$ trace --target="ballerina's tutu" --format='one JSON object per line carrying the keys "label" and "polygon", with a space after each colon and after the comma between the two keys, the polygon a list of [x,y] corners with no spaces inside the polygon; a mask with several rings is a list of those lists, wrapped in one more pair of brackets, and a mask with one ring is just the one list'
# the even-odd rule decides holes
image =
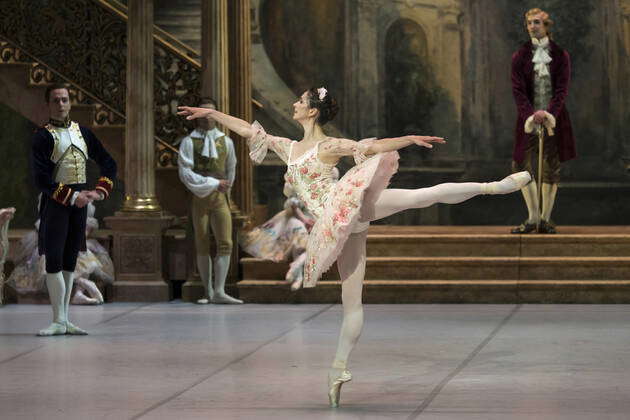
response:
{"label": "ballerina's tutu", "polygon": [[310,233],[307,245],[307,258],[304,271],[304,279],[303,288],[314,287],[321,275],[329,269],[336,260],[344,247],[346,241],[351,234],[365,231],[369,226],[369,220],[374,216],[374,205],[380,194],[388,185],[391,178],[398,168],[398,160],[399,156],[397,152],[388,152],[376,155],[351,168],[330,190],[319,217]]}

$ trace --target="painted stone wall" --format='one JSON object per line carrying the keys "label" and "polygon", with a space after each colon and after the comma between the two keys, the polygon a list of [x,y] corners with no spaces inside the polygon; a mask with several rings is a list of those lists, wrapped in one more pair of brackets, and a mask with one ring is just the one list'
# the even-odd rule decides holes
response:
{"label": "painted stone wall", "polygon": [[[630,184],[627,171],[630,164],[630,131],[625,120],[629,114],[630,68],[630,0],[547,0],[514,2],[507,0],[482,1],[468,0],[346,0],[343,18],[327,19],[325,15],[311,14],[308,27],[321,27],[328,33],[339,33],[339,25],[343,24],[345,48],[343,83],[339,83],[338,96],[345,113],[337,123],[341,131],[350,138],[399,135],[411,131],[447,136],[448,144],[433,151],[407,149],[401,152],[401,172],[392,180],[395,187],[414,188],[450,181],[489,181],[509,174],[515,126],[516,112],[511,92],[510,69],[511,55],[527,38],[523,25],[523,12],[534,6],[545,8],[555,20],[554,39],[572,55],[573,77],[567,102],[577,140],[579,157],[563,166],[561,186],[553,217],[559,224],[624,224],[630,207]],[[522,198],[515,194],[507,198],[480,198],[458,206],[437,206],[431,209],[412,211],[387,219],[386,223],[417,224],[518,224],[526,215]],[[327,48],[315,37],[301,38],[299,51],[312,62],[322,50],[338,51],[340,42],[330,42]],[[279,31],[262,31],[263,37],[290,39],[301,36],[286,27]],[[281,64],[286,67],[302,62],[302,54],[294,52]],[[276,2],[262,1],[271,16]],[[292,89],[295,82],[291,77],[282,78]],[[266,170],[259,170],[256,175],[264,179]],[[278,176],[271,169],[268,176]],[[263,38],[266,45],[274,42]]]}

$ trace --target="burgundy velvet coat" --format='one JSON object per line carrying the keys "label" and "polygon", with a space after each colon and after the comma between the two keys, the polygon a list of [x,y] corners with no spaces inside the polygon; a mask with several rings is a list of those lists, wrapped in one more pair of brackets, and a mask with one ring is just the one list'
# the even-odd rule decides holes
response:
{"label": "burgundy velvet coat", "polygon": [[[566,161],[576,157],[576,147],[568,111],[565,106],[565,100],[567,96],[571,75],[570,55],[554,42],[550,40],[550,55],[552,60],[549,64],[552,87],[552,98],[545,110],[556,118],[555,135],[548,140],[557,141],[560,161]],[[515,131],[515,142],[513,154],[513,159],[519,163],[524,160],[526,147],[530,134],[524,133],[524,124],[527,118],[536,111],[533,106],[534,84],[534,66],[532,62],[533,54],[531,40],[513,54],[511,72],[512,89],[517,108],[518,114]]]}

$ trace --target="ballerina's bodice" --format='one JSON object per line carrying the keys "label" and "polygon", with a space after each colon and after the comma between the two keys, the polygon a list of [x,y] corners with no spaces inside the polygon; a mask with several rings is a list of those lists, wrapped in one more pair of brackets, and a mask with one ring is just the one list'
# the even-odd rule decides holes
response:
{"label": "ballerina's bodice", "polygon": [[[298,196],[306,205],[309,211],[317,218],[321,215],[334,184],[333,173],[334,164],[326,164],[317,157],[319,142],[313,148],[306,152],[301,156],[294,160],[289,159],[285,176],[285,180],[291,185]],[[290,157],[293,148],[291,146]],[[295,141],[292,146],[297,143]]]}

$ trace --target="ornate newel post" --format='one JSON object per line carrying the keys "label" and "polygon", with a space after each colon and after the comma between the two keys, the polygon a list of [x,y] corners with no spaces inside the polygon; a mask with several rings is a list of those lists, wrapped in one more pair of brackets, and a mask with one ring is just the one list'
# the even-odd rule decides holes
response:
{"label": "ornate newel post", "polygon": [[113,254],[116,272],[116,280],[113,286],[113,301],[165,301],[169,299],[169,288],[162,275],[162,234],[173,219],[163,213],[155,195],[155,159],[153,79],[153,0],[130,0],[128,6],[127,45],[127,69],[126,112],[127,116],[125,138],[125,177],[126,195],[122,210],[111,217],[106,218],[106,223],[114,232],[114,250]]}

